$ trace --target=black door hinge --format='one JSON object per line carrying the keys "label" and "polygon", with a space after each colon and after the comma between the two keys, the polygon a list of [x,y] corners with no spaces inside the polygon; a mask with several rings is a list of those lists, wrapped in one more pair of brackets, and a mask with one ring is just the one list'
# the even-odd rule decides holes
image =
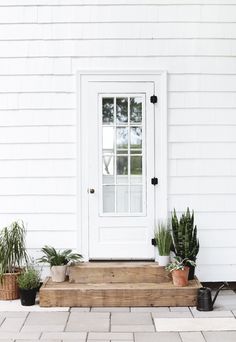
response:
{"label": "black door hinge", "polygon": [[150,102],[154,104],[157,103],[158,99],[156,95],[154,95],[150,97]]}
{"label": "black door hinge", "polygon": [[154,246],[156,246],[156,239],[154,238],[151,239],[151,244]]}
{"label": "black door hinge", "polygon": [[151,184],[155,186],[156,185],[158,184],[158,178],[154,177],[151,179]]}

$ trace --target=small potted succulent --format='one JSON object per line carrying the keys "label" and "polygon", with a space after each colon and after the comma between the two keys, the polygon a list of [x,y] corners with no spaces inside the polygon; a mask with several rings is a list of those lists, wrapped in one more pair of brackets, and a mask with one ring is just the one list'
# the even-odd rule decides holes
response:
{"label": "small potted succulent", "polygon": [[32,267],[30,267],[23,270],[23,271],[19,276],[17,280],[19,286],[21,303],[24,306],[28,306],[35,305],[35,300],[38,289],[40,285],[40,275],[39,271]]}
{"label": "small potted succulent", "polygon": [[170,227],[170,225],[162,222],[158,224],[158,228],[155,232],[155,244],[158,250],[158,255],[159,253],[158,260],[159,266],[167,266],[170,260],[170,255],[172,243],[172,237]]}
{"label": "small potted succulent", "polygon": [[66,273],[67,267],[68,265],[73,263],[78,262],[82,259],[82,255],[77,253],[73,253],[71,249],[66,249],[62,251],[58,251],[53,247],[45,245],[41,250],[44,254],[38,261],[42,263],[47,263],[50,265],[52,281],[57,282],[61,282],[65,281],[66,277]]}
{"label": "small potted succulent", "polygon": [[195,262],[187,258],[183,259],[179,256],[177,256],[173,258],[173,261],[166,266],[166,270],[168,270],[172,275],[173,284],[176,286],[181,287],[187,286],[188,284],[189,264],[193,266],[195,266]]}

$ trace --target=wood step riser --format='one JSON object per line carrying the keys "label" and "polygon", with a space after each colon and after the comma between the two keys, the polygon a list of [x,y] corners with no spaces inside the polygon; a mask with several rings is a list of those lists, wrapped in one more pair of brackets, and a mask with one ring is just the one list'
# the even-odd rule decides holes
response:
{"label": "wood step riser", "polygon": [[115,266],[105,267],[94,265],[89,265],[89,267],[83,265],[79,266],[70,267],[69,272],[69,281],[72,283],[79,283],[84,284],[89,283],[93,284],[106,283],[164,283],[170,281],[171,277],[164,267],[160,267],[157,265],[153,265],[147,264],[146,266],[124,265],[123,267]]}
{"label": "wood step riser", "polygon": [[40,294],[40,306],[45,307],[141,307],[164,306],[195,306],[196,304],[197,290],[185,291],[179,291],[173,295],[173,291],[159,290],[117,290],[114,294],[114,290],[99,290],[87,291],[76,289],[78,290],[71,290],[58,291],[48,291]]}

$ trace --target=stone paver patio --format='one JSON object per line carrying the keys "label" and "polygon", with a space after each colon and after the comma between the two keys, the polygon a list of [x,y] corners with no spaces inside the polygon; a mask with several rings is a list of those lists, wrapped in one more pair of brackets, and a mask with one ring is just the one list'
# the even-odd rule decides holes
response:
{"label": "stone paver patio", "polygon": [[213,312],[200,312],[193,308],[183,307],[131,308],[127,307],[123,308],[40,308],[38,305],[30,307],[22,307],[18,301],[6,302],[4,301],[0,302],[0,342],[6,341],[33,342],[38,341],[51,342],[67,342],[71,341],[84,342],[175,342],[236,342],[236,294],[232,291],[226,290],[221,292],[218,298]]}

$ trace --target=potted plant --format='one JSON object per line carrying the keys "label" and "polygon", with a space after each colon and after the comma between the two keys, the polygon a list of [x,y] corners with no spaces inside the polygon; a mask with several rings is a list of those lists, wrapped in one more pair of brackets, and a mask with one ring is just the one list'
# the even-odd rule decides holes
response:
{"label": "potted plant", "polygon": [[170,227],[170,225],[162,222],[158,224],[158,228],[155,232],[155,244],[158,250],[159,254],[158,258],[159,266],[167,266],[170,260],[170,254],[172,243],[172,237]]}
{"label": "potted plant", "polygon": [[173,258],[174,260],[166,266],[166,270],[168,270],[172,275],[173,284],[176,286],[181,287],[187,286],[188,284],[188,282],[189,264],[195,266],[195,262],[186,258],[184,259],[183,259],[179,256],[177,256]]}
{"label": "potted plant", "polygon": [[40,276],[39,271],[33,268],[34,267],[29,267],[24,270],[19,276],[17,280],[19,286],[21,303],[24,306],[28,306],[35,305],[35,300],[38,289],[40,285]]}
{"label": "potted plant", "polygon": [[39,259],[37,260],[40,262],[47,263],[50,265],[52,281],[57,282],[61,282],[65,281],[66,275],[66,270],[68,265],[72,263],[80,261],[82,257],[83,256],[77,253],[73,253],[71,249],[67,249],[62,251],[57,251],[54,247],[48,246],[47,245],[43,247],[41,251],[42,251],[44,255]]}
{"label": "potted plant", "polygon": [[[175,209],[172,215],[172,229],[174,249],[175,254],[183,259],[188,259],[196,262],[196,258],[199,251],[199,241],[197,237],[197,227],[194,223],[194,210],[191,215],[189,208],[188,207],[186,213],[183,213],[180,219],[177,217]],[[195,266],[189,264],[190,268],[189,273],[189,280],[194,279]]]}
{"label": "potted plant", "polygon": [[26,232],[25,227],[23,221],[14,222],[8,227],[3,228],[0,232],[0,300],[11,300],[19,298],[19,288],[17,282],[17,278],[19,277],[22,266],[26,265],[28,261],[27,251],[26,253],[25,238]]}

